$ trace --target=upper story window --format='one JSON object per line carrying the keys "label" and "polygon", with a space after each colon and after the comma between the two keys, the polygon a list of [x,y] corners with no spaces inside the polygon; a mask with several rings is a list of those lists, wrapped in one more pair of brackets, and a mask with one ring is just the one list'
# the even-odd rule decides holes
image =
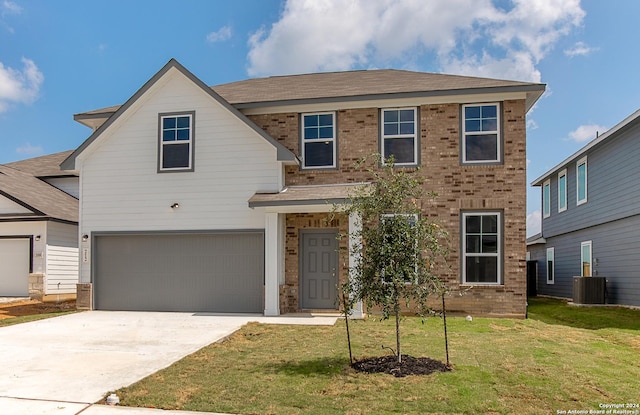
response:
{"label": "upper story window", "polygon": [[494,163],[501,162],[501,145],[499,104],[495,103],[481,104],[464,105],[462,110],[463,116],[462,159],[462,163]]}
{"label": "upper story window", "polygon": [[550,191],[550,180],[546,180],[543,184],[542,198],[543,212],[543,218],[545,218],[549,217],[551,212]]}
{"label": "upper story window", "polygon": [[576,187],[577,199],[577,205],[579,205],[587,202],[587,158],[585,157],[579,160],[576,164],[576,181],[577,189]]}
{"label": "upper story window", "polygon": [[567,208],[567,174],[566,169],[561,171],[558,175],[558,212],[564,212]]}
{"label": "upper story window", "polygon": [[501,212],[468,212],[463,214],[462,223],[462,242],[463,262],[462,266],[463,284],[501,284],[502,261],[501,256],[501,240],[502,236],[501,223]]}
{"label": "upper story window", "polygon": [[336,140],[335,113],[330,112],[328,113],[304,114],[302,117],[302,150],[303,168],[329,168],[336,167]]}
{"label": "upper story window", "polygon": [[193,171],[193,154],[195,111],[159,115],[159,171]]}
{"label": "upper story window", "polygon": [[401,108],[399,109],[381,109],[381,116],[382,120],[381,127],[381,153],[384,160],[388,159],[393,155],[395,166],[418,165],[418,152],[419,146],[418,133],[417,108]]}

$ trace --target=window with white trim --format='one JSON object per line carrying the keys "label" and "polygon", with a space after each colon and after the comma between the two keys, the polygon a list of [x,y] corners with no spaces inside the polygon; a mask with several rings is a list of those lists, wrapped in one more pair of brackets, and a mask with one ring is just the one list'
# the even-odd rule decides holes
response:
{"label": "window with white trim", "polygon": [[463,121],[462,126],[462,163],[494,163],[501,162],[501,155],[500,108],[499,103],[488,103],[486,104],[473,104],[463,105],[462,110]]}
{"label": "window with white trim", "polygon": [[587,158],[585,157],[576,162],[576,183],[577,205],[579,205],[587,202]]}
{"label": "window with white trim", "polygon": [[543,214],[543,218],[545,218],[549,217],[551,213],[550,190],[550,180],[546,180],[543,184],[542,196]]}
{"label": "window with white trim", "polygon": [[567,173],[566,169],[561,171],[558,175],[558,212],[564,212],[567,208]]}
{"label": "window with white trim", "polygon": [[555,268],[555,254],[553,246],[552,248],[547,248],[546,253],[546,264],[547,276],[546,280],[547,284],[554,284]]}
{"label": "window with white trim", "polygon": [[170,171],[193,171],[193,150],[194,134],[195,112],[180,112],[182,113],[159,114],[159,171],[165,172]]}
{"label": "window with white trim", "polygon": [[502,284],[502,252],[501,241],[502,237],[501,220],[502,213],[498,212],[463,212],[462,217],[462,245],[463,261],[462,266],[463,284]]}
{"label": "window with white trim", "polygon": [[581,277],[592,277],[592,241],[586,241],[581,243]]}
{"label": "window with white trim", "polygon": [[332,168],[336,167],[336,132],[335,113],[331,112],[322,112],[324,113],[302,114],[302,149],[301,149],[303,164],[302,168]]}
{"label": "window with white trim", "polygon": [[384,160],[386,160],[393,156],[395,165],[399,166],[408,165],[418,165],[418,152],[419,146],[417,108],[399,108],[397,109],[381,109],[381,153]]}

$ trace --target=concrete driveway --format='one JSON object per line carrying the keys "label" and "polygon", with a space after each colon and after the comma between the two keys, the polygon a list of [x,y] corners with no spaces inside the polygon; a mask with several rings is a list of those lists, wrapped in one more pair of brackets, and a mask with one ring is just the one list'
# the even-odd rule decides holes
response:
{"label": "concrete driveway", "polygon": [[[223,315],[180,313],[91,311],[0,328],[0,408],[44,408],[26,412],[14,411],[10,413],[75,414],[84,410],[103,397],[106,393],[131,384],[210,344],[226,337],[250,321],[278,324],[334,324],[337,318],[304,316],[284,317],[266,317],[259,315]],[[50,403],[50,409],[44,410],[45,403]]]}

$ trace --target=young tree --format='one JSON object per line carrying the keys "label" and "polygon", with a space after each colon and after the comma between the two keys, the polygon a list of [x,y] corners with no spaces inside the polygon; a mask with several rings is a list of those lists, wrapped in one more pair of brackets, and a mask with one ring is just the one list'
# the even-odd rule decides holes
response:
{"label": "young tree", "polygon": [[441,295],[446,291],[446,287],[436,274],[436,265],[447,256],[447,232],[436,223],[429,221],[422,210],[422,203],[427,199],[437,197],[435,193],[426,193],[423,189],[423,180],[418,172],[394,167],[393,160],[387,160],[377,168],[368,169],[373,178],[371,185],[361,188],[351,196],[348,204],[333,209],[348,215],[355,214],[360,223],[356,230],[349,230],[357,242],[350,249],[361,258],[350,271],[350,293],[354,299],[363,300],[368,307],[379,306],[384,318],[395,317],[396,339],[396,355],[398,362],[402,362],[400,335],[400,321],[402,305],[412,306],[419,315],[425,316],[428,312],[427,299],[432,294]]}

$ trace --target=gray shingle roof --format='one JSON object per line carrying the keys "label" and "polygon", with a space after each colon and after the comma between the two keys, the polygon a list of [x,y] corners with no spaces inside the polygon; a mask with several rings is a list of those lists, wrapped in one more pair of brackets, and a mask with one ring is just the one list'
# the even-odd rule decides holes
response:
{"label": "gray shingle roof", "polygon": [[395,94],[436,95],[447,93],[464,93],[474,90],[490,88],[507,89],[528,89],[544,91],[544,85],[531,83],[494,79],[389,69],[371,70],[319,73],[250,79],[211,87],[234,106],[243,107],[253,103],[260,103],[301,100],[318,100],[335,98],[376,97]]}
{"label": "gray shingle roof", "polygon": [[22,219],[28,218],[55,219],[70,222],[77,223],[79,217],[78,200],[72,196],[38,178],[57,176],[69,174],[60,170],[59,163],[71,153],[65,152],[12,163],[0,165],[0,194],[32,211],[30,214],[19,214],[11,216],[2,216],[3,220]]}
{"label": "gray shingle roof", "polygon": [[60,165],[73,151],[73,150],[66,151],[47,155],[10,163],[4,165],[32,175],[36,177],[50,177],[73,176],[76,175],[68,171],[61,170]]}
{"label": "gray shingle roof", "polygon": [[[258,107],[268,105],[280,105],[307,102],[340,101],[417,96],[432,96],[489,92],[505,92],[514,91],[527,92],[527,110],[533,105],[546,89],[544,84],[464,76],[390,69],[318,73],[249,79],[210,87],[232,105],[238,108]],[[119,105],[76,114],[75,119],[78,120],[109,116],[117,110]]]}
{"label": "gray shingle roof", "polygon": [[249,200],[249,207],[285,206],[292,205],[327,204],[344,202],[354,195],[354,192],[358,189],[369,185],[369,183],[350,183],[346,184],[324,185],[290,186],[277,193],[255,193]]}

